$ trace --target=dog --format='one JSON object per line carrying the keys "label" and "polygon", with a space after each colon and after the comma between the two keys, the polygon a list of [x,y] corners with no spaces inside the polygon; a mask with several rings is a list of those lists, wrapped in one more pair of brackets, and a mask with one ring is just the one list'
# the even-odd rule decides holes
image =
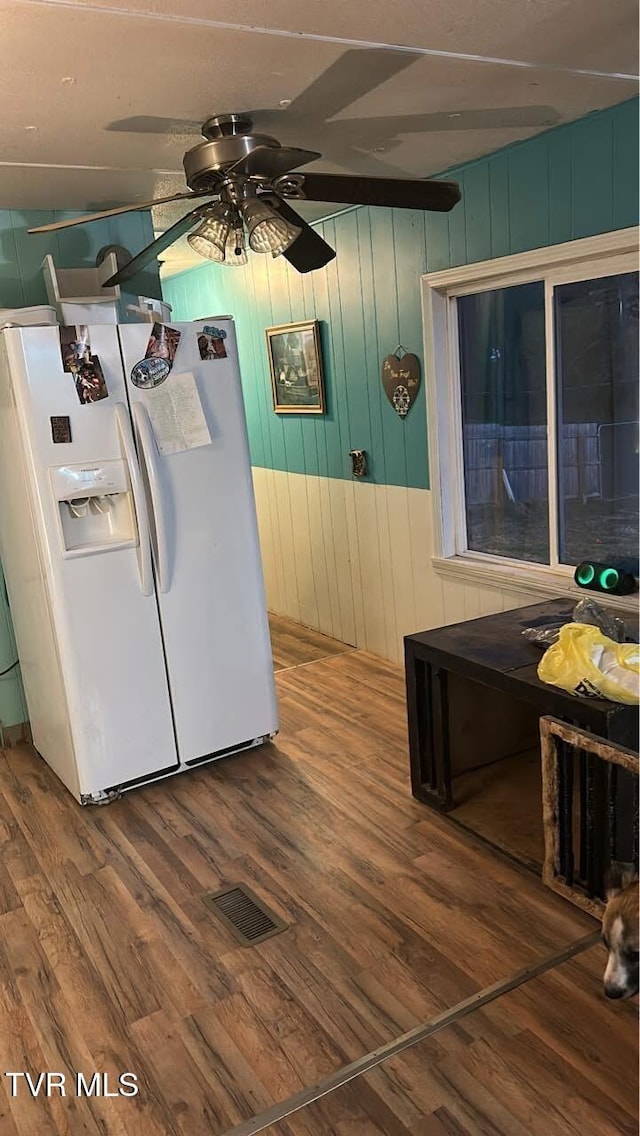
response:
{"label": "dog", "polygon": [[609,953],[604,979],[604,992],[607,997],[613,999],[629,999],[639,993],[639,953],[640,883],[633,865],[621,864],[612,864],[606,883],[606,904],[602,925],[602,939]]}

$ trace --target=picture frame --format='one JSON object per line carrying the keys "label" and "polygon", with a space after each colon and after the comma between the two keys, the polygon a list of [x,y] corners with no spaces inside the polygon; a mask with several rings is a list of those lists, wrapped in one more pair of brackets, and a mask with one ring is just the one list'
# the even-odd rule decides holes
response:
{"label": "picture frame", "polygon": [[280,414],[325,414],[325,395],[321,351],[319,321],[314,319],[267,328],[265,332],[270,369],[274,412]]}

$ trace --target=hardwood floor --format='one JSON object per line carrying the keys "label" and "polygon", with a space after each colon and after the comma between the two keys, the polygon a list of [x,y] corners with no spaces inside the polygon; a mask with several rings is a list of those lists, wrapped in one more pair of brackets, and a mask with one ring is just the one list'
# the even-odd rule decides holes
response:
{"label": "hardwood floor", "polygon": [[[137,1075],[141,1092],[129,1098],[30,1097],[23,1079],[12,1099],[9,1078],[0,1077],[0,1131],[3,1136],[218,1136],[230,1128],[498,979],[505,978],[596,927],[591,919],[412,799],[409,786],[402,670],[338,643],[293,646],[295,627],[275,623],[274,632],[280,704],[281,732],[276,743],[128,794],[107,808],[81,809],[42,762],[26,746],[4,752],[0,765],[0,1046],[4,1071],[108,1073],[110,1092],[124,1071]],[[623,1133],[635,1131],[636,1026],[634,1005],[608,1003],[600,993],[604,951],[596,950],[474,1015],[272,1130],[321,1136],[468,1133]],[[241,947],[202,902],[203,894],[244,880],[291,926],[286,932],[248,950]],[[307,650],[321,650],[326,658],[309,662]]]}
{"label": "hardwood floor", "polygon": [[282,1122],[264,1129],[264,1136],[320,1136],[365,1133],[369,1136],[474,1136],[478,1133],[514,1136],[606,1136],[637,1133],[637,1081],[635,1072],[625,1081],[616,1060],[619,1023],[597,992],[601,974],[601,949],[596,949],[536,980],[415,1047]]}
{"label": "hardwood floor", "polygon": [[273,652],[274,668],[276,672],[354,650],[353,647],[311,629],[303,627],[281,616],[270,614],[269,619]]}

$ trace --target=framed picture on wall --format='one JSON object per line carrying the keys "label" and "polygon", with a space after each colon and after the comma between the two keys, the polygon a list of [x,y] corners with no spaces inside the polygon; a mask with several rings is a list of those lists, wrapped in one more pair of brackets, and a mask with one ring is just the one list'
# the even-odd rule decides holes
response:
{"label": "framed picture on wall", "polygon": [[319,329],[319,323],[316,319],[266,329],[267,348],[269,359],[274,409],[275,413],[325,414],[325,401]]}

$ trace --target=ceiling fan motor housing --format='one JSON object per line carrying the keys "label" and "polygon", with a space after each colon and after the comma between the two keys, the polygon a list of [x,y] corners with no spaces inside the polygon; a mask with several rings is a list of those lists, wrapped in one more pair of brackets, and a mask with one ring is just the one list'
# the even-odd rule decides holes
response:
{"label": "ceiling fan motor housing", "polygon": [[198,191],[217,188],[227,168],[240,160],[258,147],[280,148],[280,143],[271,136],[251,133],[252,127],[251,119],[246,116],[236,114],[213,117],[202,126],[202,132],[207,140],[190,149],[184,156],[183,162],[187,184],[191,190]]}

